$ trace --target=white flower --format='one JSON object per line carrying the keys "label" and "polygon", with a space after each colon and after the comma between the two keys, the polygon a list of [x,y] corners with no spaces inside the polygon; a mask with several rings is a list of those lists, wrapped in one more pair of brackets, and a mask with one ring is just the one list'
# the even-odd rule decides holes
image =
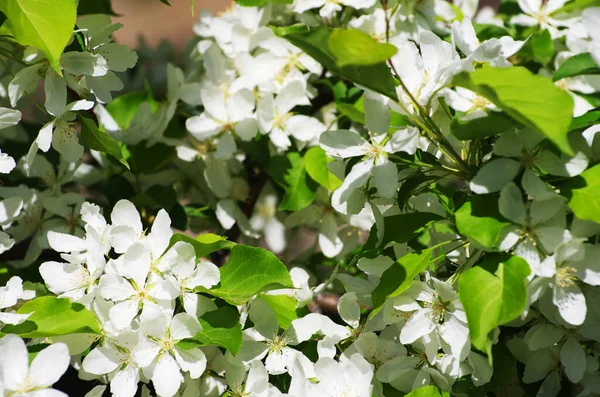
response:
{"label": "white flower", "polygon": [[397,131],[386,141],[387,135],[383,134],[372,137],[369,143],[356,132],[349,130],[328,131],[322,134],[320,140],[321,147],[331,156],[345,158],[364,156],[363,160],[356,164],[344,180],[342,186],[333,193],[332,200],[332,206],[339,212],[346,214],[360,212],[364,206],[365,196],[361,189],[373,176],[373,182],[380,197],[391,198],[397,191],[397,166],[388,159],[388,155],[402,151],[411,154],[415,152],[419,135],[418,130],[412,126]]}
{"label": "white flower", "polygon": [[108,267],[114,267],[114,272],[108,272],[100,277],[99,290],[101,297],[117,303],[109,310],[110,320],[118,329],[123,329],[130,325],[132,320],[137,316],[139,310],[142,309],[142,319],[155,317],[158,312],[171,309],[173,305],[173,300],[179,296],[179,291],[172,276],[163,279],[150,272],[152,262],[150,250],[143,243],[136,243],[128,249],[126,253],[116,260],[109,262]]}
{"label": "white flower", "polygon": [[54,344],[39,352],[29,366],[29,355],[24,341],[16,335],[8,335],[0,340],[0,378],[3,382],[3,390],[8,396],[29,397],[68,397],[65,393],[52,389],[51,386],[59,380],[69,366],[70,358],[67,346],[61,343]]}
{"label": "white flower", "polygon": [[583,19],[583,23],[588,32],[591,39],[590,51],[594,59],[599,66],[600,64],[600,7],[589,7],[584,9],[582,13]]}
{"label": "white flower", "polygon": [[373,378],[373,366],[359,354],[355,354],[348,358],[341,357],[339,362],[327,357],[320,358],[316,363],[314,368],[316,377],[319,381],[316,388],[318,391],[316,396],[341,397],[349,396],[358,397],[371,397],[373,388],[371,382]]}
{"label": "white flower", "polygon": [[456,293],[450,285],[431,277],[431,282],[433,289],[423,282],[415,281],[407,291],[402,295],[412,299],[414,303],[400,305],[400,311],[413,311],[412,315],[406,322],[400,333],[400,343],[409,344],[435,331],[439,333],[440,337],[449,345],[453,356],[461,361],[465,359],[470,349],[469,332],[466,321],[466,315]]}
{"label": "white flower", "polygon": [[134,349],[133,356],[134,361],[143,369],[145,375],[151,379],[158,395],[162,397],[171,397],[177,392],[183,379],[180,371],[189,372],[192,379],[198,379],[205,370],[207,362],[204,354],[200,348],[195,348],[187,350],[181,348],[176,345],[180,340],[194,337],[202,328],[197,319],[193,316],[186,313],[180,313],[172,317],[163,315],[149,321],[141,321],[140,330],[143,337]]}
{"label": "white flower", "polygon": [[553,255],[543,260],[537,270],[539,276],[546,279],[546,283],[538,284],[538,288],[543,288],[535,294],[540,296],[548,285],[552,288],[552,301],[557,307],[562,318],[570,324],[575,325],[582,325],[586,317],[587,309],[585,297],[577,283],[578,279],[587,284],[595,286],[600,285],[600,266],[595,255],[600,252],[595,246],[583,244],[584,239],[572,239],[556,247]]}
{"label": "white flower", "polygon": [[320,8],[319,13],[323,18],[330,18],[342,9],[342,5],[352,7],[356,9],[362,9],[371,7],[376,4],[376,0],[337,0],[333,1],[327,0],[295,0],[293,6],[293,11],[296,13],[302,13],[308,10],[316,8]]}
{"label": "white flower", "polygon": [[549,31],[553,39],[560,37],[564,34],[564,30],[558,30],[562,27],[569,27],[574,21],[563,14],[553,14],[562,7],[568,0],[555,0],[544,2],[541,0],[518,0],[519,6],[524,14],[520,14],[511,18],[511,23],[518,25],[529,26],[538,26]]}
{"label": "white flower", "polygon": [[220,158],[229,159],[237,149],[231,133],[246,141],[252,139],[258,132],[257,121],[253,113],[255,105],[255,100],[252,92],[246,89],[242,89],[235,92],[230,92],[228,87],[219,87],[213,84],[208,84],[201,91],[202,102],[206,110],[202,114],[189,118],[186,122],[186,127],[194,137],[200,141],[204,141],[221,135],[217,143],[217,150],[216,157]]}
{"label": "white flower", "polygon": [[454,75],[461,70],[460,58],[451,44],[443,41],[436,35],[429,31],[424,31],[419,35],[420,53],[413,41],[408,41],[398,44],[398,52],[392,57],[391,61],[408,90],[409,94],[400,85],[396,88],[402,107],[392,104],[398,111],[405,113],[405,109],[411,113],[415,113],[415,106],[410,98],[409,93],[422,106],[429,107],[432,99],[438,90],[449,84]]}
{"label": "white flower", "polygon": [[474,92],[461,87],[456,87],[455,91],[450,89],[444,89],[440,92],[450,107],[465,114],[459,118],[464,121],[485,117],[493,111],[499,111],[499,109],[490,101]]}
{"label": "white flower", "polygon": [[139,369],[132,359],[132,353],[139,340],[139,331],[125,331],[117,335],[112,337],[102,345],[96,347],[87,354],[82,363],[82,368],[85,372],[96,375],[102,375],[109,374],[111,394],[115,397],[133,397],[137,391],[140,377],[139,373]]}
{"label": "white flower", "polygon": [[505,36],[499,39],[493,38],[480,43],[477,37],[470,18],[465,18],[461,21],[454,21],[452,25],[452,38],[454,43],[461,51],[467,57],[466,61],[470,63],[466,68],[472,71],[472,62],[482,63],[489,62],[491,66],[498,67],[508,67],[512,64],[506,60],[516,53],[524,45],[524,41],[515,41],[509,36]]}
{"label": "white flower", "polygon": [[[17,304],[18,300],[29,300],[35,298],[35,291],[25,290],[24,291],[21,278],[17,276],[13,276],[8,281],[5,286],[0,287],[0,310],[11,308]],[[11,324],[15,325],[21,323],[27,319],[31,314],[20,314],[0,311],[0,323]]]}
{"label": "white flower", "polygon": [[307,105],[310,103],[306,95],[305,83],[296,80],[283,87],[275,99],[269,94],[264,95],[259,101],[257,111],[259,124],[262,134],[269,134],[270,141],[281,150],[286,150],[291,146],[291,142],[288,136],[290,135],[300,142],[306,143],[319,136],[326,128],[322,123],[315,118],[303,115],[297,115],[291,112],[293,108],[299,105]]}
{"label": "white flower", "polygon": [[252,217],[250,219],[250,226],[256,231],[263,231],[265,240],[269,248],[276,254],[283,252],[287,246],[287,242],[285,236],[285,227],[281,221],[276,217],[278,206],[278,198],[270,186],[266,186],[261,193],[255,205]]}

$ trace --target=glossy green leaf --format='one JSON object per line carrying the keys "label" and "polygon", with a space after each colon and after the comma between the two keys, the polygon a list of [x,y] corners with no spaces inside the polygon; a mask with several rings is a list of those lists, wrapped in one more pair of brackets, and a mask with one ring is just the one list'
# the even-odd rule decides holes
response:
{"label": "glossy green leaf", "polygon": [[564,78],[572,77],[582,75],[591,75],[600,74],[600,68],[592,57],[590,53],[581,53],[569,58],[562,64],[560,66],[553,76],[553,81],[557,81]]}
{"label": "glossy green leaf", "polygon": [[455,119],[452,121],[451,130],[454,135],[460,140],[474,140],[494,136],[518,126],[513,120],[506,116],[498,113],[492,113],[488,116],[483,118],[479,118],[466,122],[462,122]]}
{"label": "glossy green leaf", "polygon": [[296,311],[297,307],[297,300],[287,295],[276,295],[262,294],[257,298],[265,301],[275,313],[280,327],[286,329],[289,327],[292,321],[298,318]]}
{"label": "glossy green leaf", "polygon": [[388,67],[382,63],[371,65],[364,65],[360,66],[350,65],[342,67],[338,66],[334,55],[328,47],[328,43],[331,32],[327,27],[309,28],[303,25],[295,25],[285,28],[272,28],[277,35],[286,39],[312,57],[331,72],[355,83],[393,99],[397,101],[397,96],[395,88],[396,84],[392,75]]}
{"label": "glossy green leaf", "polygon": [[374,249],[380,247],[386,247],[390,242],[401,243],[405,243],[411,240],[424,230],[427,226],[436,221],[444,218],[434,213],[424,212],[417,212],[413,213],[408,213],[390,216],[384,218],[384,223],[385,231],[384,236],[380,244],[377,244],[377,228],[376,223],[371,229],[368,240],[365,244],[363,251]]}
{"label": "glossy green leaf", "polygon": [[228,350],[235,356],[240,351],[242,344],[242,328],[239,319],[239,312],[234,307],[228,306],[223,306],[214,311],[205,313],[199,320],[202,327],[202,331],[195,335],[194,339],[207,346],[219,346]]}
{"label": "glossy green leaf", "polygon": [[498,326],[514,320],[522,313],[527,304],[527,277],[530,272],[528,263],[520,257],[498,256],[479,266],[473,267],[461,275],[459,279],[459,297],[467,316],[471,341],[475,347],[484,352],[491,354],[492,341],[489,334]]}
{"label": "glossy green leaf", "polygon": [[16,334],[23,338],[41,338],[55,336],[84,333],[100,334],[100,325],[95,315],[92,313],[81,304],[72,302],[68,299],[64,298],[58,298],[54,296],[42,296],[27,302],[16,312],[22,314],[32,313],[24,323],[17,325],[5,325],[2,329],[2,333],[9,334]]}
{"label": "glossy green leaf", "polygon": [[219,236],[211,233],[201,234],[194,238],[184,234],[178,233],[172,236],[170,242],[169,247],[173,246],[176,242],[181,241],[189,243],[194,247],[197,259],[198,258],[206,257],[212,253],[222,249],[230,249],[237,244],[229,240],[225,237]]}
{"label": "glossy green leaf", "polygon": [[415,277],[427,268],[432,258],[432,248],[426,250],[405,255],[397,260],[394,264],[383,273],[379,283],[372,293],[373,311],[373,315],[379,312],[385,301],[389,297],[394,297],[399,295],[410,287]]}
{"label": "glossy green leaf", "polygon": [[353,29],[334,29],[329,36],[328,43],[329,49],[335,58],[338,66],[342,67],[349,65],[372,65],[386,62],[390,58],[397,53],[397,48],[393,45],[386,43],[381,43],[367,34],[361,31]]}
{"label": "glossy green leaf", "polygon": [[595,108],[597,109],[593,109],[582,115],[573,119],[568,130],[572,131],[584,129],[596,124],[600,123],[600,108]]}
{"label": "glossy green leaf", "polygon": [[111,103],[106,106],[106,110],[108,111],[120,128],[125,130],[130,126],[142,103],[148,102],[152,110],[155,111],[157,107],[156,102],[151,98],[147,92],[132,92],[116,97]]}
{"label": "glossy green leaf", "polygon": [[563,7],[556,10],[550,15],[556,15],[564,13],[568,14],[576,11],[585,9],[589,7],[600,7],[600,0],[573,0],[566,3]]}
{"label": "glossy green leaf", "polygon": [[305,160],[298,152],[290,152],[283,156],[273,157],[269,163],[268,170],[271,175],[284,189],[285,193],[279,206],[279,210],[298,211],[310,205],[313,201],[315,197],[316,185],[309,179],[305,165]]}
{"label": "glossy green leaf", "polygon": [[600,224],[600,164],[588,169],[578,176],[570,180],[564,187],[570,197],[568,205],[577,217],[584,220],[589,220]]}
{"label": "glossy green leaf", "polygon": [[327,164],[334,160],[326,156],[325,151],[318,146],[314,146],[306,152],[304,159],[305,167],[308,174],[311,178],[322,186],[331,191],[336,189],[341,186],[342,181],[333,174],[328,168]]}
{"label": "glossy green leaf", "polygon": [[531,36],[528,42],[529,47],[530,46],[533,58],[537,62],[545,65],[551,62],[554,57],[556,53],[553,40],[550,34],[546,28],[545,30],[536,33]]}
{"label": "glossy green leaf", "polygon": [[554,85],[550,79],[539,75],[535,75],[523,67],[500,68],[484,67],[469,74],[462,73],[455,77],[454,84],[467,88],[490,100],[510,116],[522,124],[538,131],[543,134],[567,154],[573,154],[567,138],[567,134],[572,117],[573,101],[569,94]]}
{"label": "glossy green leaf", "polygon": [[498,194],[481,195],[471,196],[469,201],[463,204],[455,213],[456,225],[460,233],[471,238],[488,249],[497,249],[501,241],[504,229],[512,224],[503,218],[499,212],[497,205],[498,199]]}
{"label": "glossy green leaf", "polygon": [[82,142],[84,147],[106,153],[117,159],[122,164],[129,169],[129,165],[124,155],[120,143],[98,128],[94,120],[93,120],[78,113],[78,119],[80,120],[82,128],[81,133]]}
{"label": "glossy green leaf", "polygon": [[[245,303],[256,294],[270,290],[285,288],[293,288],[293,284],[289,273],[286,267],[274,254],[269,251],[259,248],[242,245],[235,245],[231,250],[229,261],[220,269],[220,284],[207,292],[221,298],[233,305],[240,305]],[[200,289],[203,293],[206,290]]]}
{"label": "glossy green leaf", "polygon": [[339,112],[353,121],[362,124],[366,124],[364,111],[359,110],[355,105],[347,103],[336,103],[336,107]]}
{"label": "glossy green leaf", "polygon": [[424,386],[417,389],[416,389],[405,395],[405,397],[442,397],[442,395],[438,387],[434,386]]}
{"label": "glossy green leaf", "polygon": [[37,48],[45,54],[50,64],[61,77],[62,73],[60,66],[60,58],[72,35],[75,25],[77,13],[76,0],[2,0],[6,2],[4,8],[7,19],[7,23],[17,42],[25,46],[32,46]]}

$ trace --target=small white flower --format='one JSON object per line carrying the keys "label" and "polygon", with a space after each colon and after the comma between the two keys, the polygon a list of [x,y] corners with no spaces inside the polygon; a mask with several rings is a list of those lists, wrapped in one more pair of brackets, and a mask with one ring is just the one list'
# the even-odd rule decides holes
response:
{"label": "small white flower", "polygon": [[60,343],[54,344],[39,352],[29,366],[29,358],[26,346],[22,339],[14,335],[6,335],[0,342],[0,378],[3,382],[4,391],[8,396],[29,397],[68,397],[65,393],[52,389],[51,386],[59,380],[69,366],[70,357],[67,345]]}

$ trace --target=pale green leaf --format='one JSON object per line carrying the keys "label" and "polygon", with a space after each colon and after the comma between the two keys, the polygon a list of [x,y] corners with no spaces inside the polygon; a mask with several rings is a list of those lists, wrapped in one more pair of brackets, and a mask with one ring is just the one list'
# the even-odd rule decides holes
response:
{"label": "pale green leaf", "polygon": [[564,185],[565,189],[570,195],[569,206],[573,212],[579,219],[593,221],[600,224],[600,165],[596,165],[588,169],[578,176],[572,179]]}
{"label": "pale green leaf", "polygon": [[484,67],[469,74],[463,73],[455,77],[454,84],[474,91],[490,100],[510,116],[522,124],[538,131],[544,135],[566,153],[572,155],[573,153],[567,138],[567,134],[572,117],[573,107],[573,100],[570,95],[553,84],[549,78],[531,73],[530,71],[523,67],[500,68]]}
{"label": "pale green leaf", "polygon": [[226,239],[228,238],[209,233],[201,234],[194,238],[184,234],[176,233],[171,238],[169,248],[179,241],[182,241],[191,244],[194,248],[197,258],[206,257],[212,253],[224,249],[229,249],[237,244]]}
{"label": "pale green leaf", "polygon": [[325,151],[318,146],[315,146],[307,151],[304,157],[305,168],[309,176],[318,183],[330,191],[333,191],[342,185],[342,181],[338,178],[328,169],[327,164],[334,160],[326,156]]}
{"label": "pale green leaf", "polygon": [[462,205],[456,212],[456,225],[460,233],[471,238],[488,249],[498,249],[505,229],[512,224],[505,220],[500,214],[497,207],[498,199],[498,194],[488,194],[472,196],[469,201]]}
{"label": "pale green leaf", "polygon": [[100,334],[100,326],[95,315],[79,303],[72,303],[69,299],[52,296],[43,296],[27,302],[16,312],[22,314],[32,313],[24,323],[17,325],[5,325],[2,329],[2,333],[9,334],[17,334],[23,338],[41,338],[55,336],[84,333]]}
{"label": "pale green leaf", "polygon": [[77,14],[76,0],[6,0],[5,7],[8,25],[12,32],[16,41],[23,45],[36,47],[44,53],[57,73],[62,76],[60,65],[60,58],[73,33]]}
{"label": "pale green leaf", "polygon": [[575,76],[584,75],[600,74],[600,67],[596,63],[589,52],[579,54],[567,59],[558,69],[553,76],[553,81]]}
{"label": "pale green leaf", "polygon": [[[213,295],[221,298],[233,305],[240,305],[245,303],[252,297],[261,292],[284,288],[294,288],[289,272],[283,263],[272,253],[264,249],[242,245],[237,245],[232,248],[229,259],[225,266],[220,268],[220,283],[208,292]],[[207,292],[205,289],[199,288],[199,291]]]}
{"label": "pale green leaf", "polygon": [[198,319],[203,329],[199,333],[195,335],[193,339],[198,341],[207,346],[220,346],[230,351],[234,356],[240,351],[242,344],[242,328],[239,319],[239,312],[234,307],[228,306],[223,306],[214,311],[206,313]]}
{"label": "pale green leaf", "polygon": [[372,65],[380,63],[384,63],[397,53],[397,49],[394,45],[379,42],[367,34],[358,30],[350,29],[334,29],[330,35],[328,41],[329,49],[334,56],[338,66],[357,65]]}
{"label": "pale green leaf", "polygon": [[298,318],[296,311],[298,302],[294,298],[287,295],[279,295],[261,294],[258,299],[264,300],[270,307],[276,315],[279,326],[284,329],[287,329],[290,325],[292,321]]}

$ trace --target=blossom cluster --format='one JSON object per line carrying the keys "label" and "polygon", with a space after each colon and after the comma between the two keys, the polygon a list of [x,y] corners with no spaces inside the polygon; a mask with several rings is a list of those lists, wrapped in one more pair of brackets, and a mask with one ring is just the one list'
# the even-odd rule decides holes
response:
{"label": "blossom cluster", "polygon": [[85,12],[87,0],[79,0],[80,13],[57,59],[54,49],[23,37],[15,8],[0,6],[9,35],[0,34],[0,171],[0,255],[0,393],[0,397],[55,397],[66,395],[59,378],[88,380],[90,388],[76,395],[150,396],[321,397],[392,397],[427,387],[432,393],[600,396],[600,263],[595,255],[600,249],[600,149],[596,135],[600,130],[600,9],[587,2],[561,0],[502,2],[498,12],[473,0],[449,1],[342,0],[240,1],[218,16],[202,13],[193,31],[197,35],[182,65],[159,51],[145,56],[158,68],[146,67],[136,53],[111,39],[118,28],[107,15]]}

